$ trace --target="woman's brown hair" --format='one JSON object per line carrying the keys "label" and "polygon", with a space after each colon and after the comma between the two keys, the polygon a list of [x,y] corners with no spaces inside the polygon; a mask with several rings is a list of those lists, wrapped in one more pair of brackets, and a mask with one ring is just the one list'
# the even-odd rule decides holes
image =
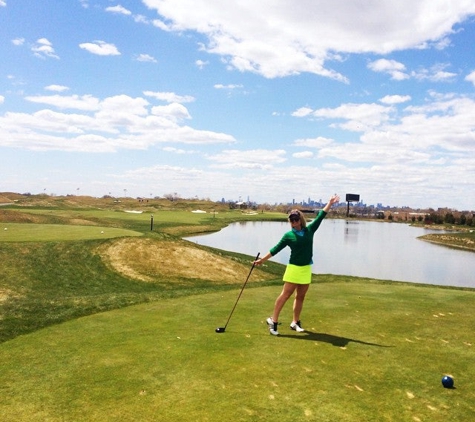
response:
{"label": "woman's brown hair", "polygon": [[292,210],[291,211],[288,217],[290,221],[290,217],[293,216],[298,216],[300,221],[301,225],[302,228],[306,227],[306,220],[304,215],[300,210],[296,209]]}

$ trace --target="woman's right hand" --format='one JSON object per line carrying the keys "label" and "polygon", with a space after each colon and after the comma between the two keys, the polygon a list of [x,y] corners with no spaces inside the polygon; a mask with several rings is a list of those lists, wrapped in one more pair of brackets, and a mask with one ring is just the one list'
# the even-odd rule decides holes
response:
{"label": "woman's right hand", "polygon": [[266,255],[254,261],[253,264],[255,266],[259,266],[261,265],[270,258],[272,257],[271,253],[269,251]]}

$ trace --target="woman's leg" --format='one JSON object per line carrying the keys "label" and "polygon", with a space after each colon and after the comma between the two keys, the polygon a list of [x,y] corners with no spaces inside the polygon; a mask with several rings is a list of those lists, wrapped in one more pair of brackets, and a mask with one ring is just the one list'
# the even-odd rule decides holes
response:
{"label": "woman's leg", "polygon": [[278,297],[275,302],[274,313],[273,311],[272,319],[274,322],[278,322],[278,319],[281,311],[286,302],[294,292],[296,289],[298,285],[293,283],[287,282],[285,282],[281,293]]}
{"label": "woman's leg", "polygon": [[296,293],[293,305],[293,322],[297,322],[300,320],[300,316],[303,306],[303,304],[305,297],[310,285],[308,284],[298,284],[300,285],[296,285]]}

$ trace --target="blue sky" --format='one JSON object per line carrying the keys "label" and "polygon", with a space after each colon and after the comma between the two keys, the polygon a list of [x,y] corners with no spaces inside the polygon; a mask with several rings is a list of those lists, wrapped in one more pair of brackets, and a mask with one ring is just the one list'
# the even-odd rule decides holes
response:
{"label": "blue sky", "polygon": [[365,203],[420,208],[452,207],[461,210],[475,210],[475,3],[471,0],[368,0],[363,2],[306,0],[244,0],[233,2],[210,0],[41,0],[0,0],[0,191],[101,196],[161,196],[176,192],[180,197],[254,201],[265,203],[326,199],[333,194],[358,193]]}

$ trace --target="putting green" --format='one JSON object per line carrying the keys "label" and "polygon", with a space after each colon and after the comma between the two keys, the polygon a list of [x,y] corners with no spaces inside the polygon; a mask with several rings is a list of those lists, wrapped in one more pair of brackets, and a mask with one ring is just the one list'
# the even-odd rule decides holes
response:
{"label": "putting green", "polygon": [[67,241],[93,239],[102,239],[129,236],[141,236],[142,233],[127,229],[106,227],[94,226],[51,224],[32,224],[10,223],[3,223],[0,227],[0,242],[50,241]]}
{"label": "putting green", "polygon": [[[474,292],[399,284],[357,283],[316,283],[308,293],[303,316],[306,333],[297,334],[288,328],[291,303],[287,304],[283,311],[279,337],[270,336],[264,322],[281,287],[254,288],[245,290],[225,333],[217,334],[215,328],[224,325],[239,292],[235,291],[159,301],[82,318],[20,337],[0,345],[0,391],[2,395],[0,406],[3,421],[49,420],[100,421],[306,421],[448,421],[471,420],[475,414],[475,382],[469,369],[473,364],[472,329],[475,324]],[[443,389],[441,379],[444,374],[454,375],[456,390]]]}

